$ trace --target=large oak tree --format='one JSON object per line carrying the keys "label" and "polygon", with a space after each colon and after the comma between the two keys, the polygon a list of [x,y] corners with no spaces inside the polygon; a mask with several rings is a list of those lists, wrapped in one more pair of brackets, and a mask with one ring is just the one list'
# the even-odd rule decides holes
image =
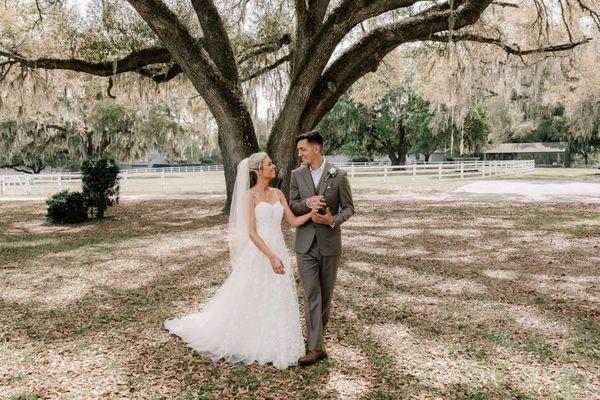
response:
{"label": "large oak tree", "polygon": [[[93,60],[75,57],[61,58],[26,56],[10,49],[0,49],[0,67],[18,65],[23,68],[64,69],[100,76],[109,77],[128,72],[137,72],[157,82],[166,82],[181,74],[186,76],[206,103],[218,126],[218,140],[224,164],[229,204],[238,161],[259,149],[256,134],[243,83],[284,64],[288,66],[285,95],[270,133],[267,149],[281,168],[283,190],[287,191],[289,172],[297,165],[294,156],[294,135],[315,127],[341,96],[362,76],[377,69],[386,55],[399,46],[408,43],[462,41],[477,42],[500,47],[508,53],[523,56],[534,53],[567,50],[587,41],[574,27],[580,22],[573,19],[573,10],[588,15],[589,20],[600,26],[596,0],[559,0],[550,5],[551,0],[534,0],[520,4],[479,0],[418,1],[414,0],[307,0],[258,2],[275,8],[278,18],[284,18],[286,8],[294,21],[289,24],[279,22],[290,30],[275,38],[248,40],[247,47],[232,39],[231,18],[225,15],[226,6],[212,0],[190,0],[189,12],[194,14],[198,21],[190,21],[190,14],[181,11],[180,2],[166,3],[162,0],[127,0],[151,30],[161,45],[139,46],[128,52],[122,49],[119,57],[105,60]],[[489,9],[509,7],[519,13],[521,6],[536,10],[540,27],[553,20],[555,12],[562,17],[569,40],[558,43],[538,43],[531,48],[531,43],[505,43],[503,32],[477,23]],[[249,59],[274,54],[270,63],[254,69],[247,67]],[[235,2],[238,7],[252,7],[252,0]],[[43,0],[35,0],[42,20]],[[190,28],[196,23],[200,29]]]}

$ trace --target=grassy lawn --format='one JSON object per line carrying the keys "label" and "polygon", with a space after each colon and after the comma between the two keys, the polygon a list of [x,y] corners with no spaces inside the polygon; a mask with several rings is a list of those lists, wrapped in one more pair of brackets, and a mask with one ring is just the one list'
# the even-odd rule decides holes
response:
{"label": "grassy lawn", "polygon": [[[193,354],[180,340],[163,329],[163,319],[192,312],[208,299],[228,275],[228,254],[225,242],[226,218],[219,214],[221,202],[197,201],[166,201],[158,202],[125,202],[110,210],[107,220],[66,227],[46,225],[44,204],[0,203],[0,399],[64,398],[235,399],[279,398],[452,399],[593,399],[600,391],[600,209],[594,204],[382,202],[358,202],[356,216],[344,225],[344,254],[334,298],[334,307],[327,340],[330,359],[307,369],[291,368],[282,372],[269,366],[217,363]],[[294,234],[286,225],[288,244]]]}

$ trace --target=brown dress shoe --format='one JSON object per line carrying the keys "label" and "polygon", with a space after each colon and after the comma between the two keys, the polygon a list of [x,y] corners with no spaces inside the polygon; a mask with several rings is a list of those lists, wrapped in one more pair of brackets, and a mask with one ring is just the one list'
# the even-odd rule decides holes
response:
{"label": "brown dress shoe", "polygon": [[298,363],[299,366],[304,367],[310,365],[327,357],[327,353],[323,350],[313,350],[308,352],[305,356],[299,358]]}

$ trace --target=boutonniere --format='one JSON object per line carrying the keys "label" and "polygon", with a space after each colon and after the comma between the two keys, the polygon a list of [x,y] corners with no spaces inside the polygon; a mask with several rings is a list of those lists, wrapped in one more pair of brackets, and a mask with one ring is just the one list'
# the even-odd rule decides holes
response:
{"label": "boutonniere", "polygon": [[336,168],[332,167],[328,170],[328,176],[332,178],[333,178],[337,175],[338,171]]}

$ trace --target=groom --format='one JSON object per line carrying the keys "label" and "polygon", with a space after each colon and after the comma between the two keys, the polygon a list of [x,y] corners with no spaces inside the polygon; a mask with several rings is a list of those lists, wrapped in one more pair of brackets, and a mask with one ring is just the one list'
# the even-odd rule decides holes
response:
{"label": "groom", "polygon": [[296,136],[297,151],[303,165],[291,172],[290,207],[295,215],[304,215],[312,209],[317,209],[321,212],[314,216],[312,220],[298,228],[294,242],[294,250],[297,255],[297,263],[304,294],[305,315],[308,337],[308,353],[297,361],[300,366],[307,366],[326,357],[324,342],[324,330],[328,320],[335,281],[341,255],[341,224],[350,218],[354,213],[354,208],[350,186],[345,171],[337,168],[325,161],[322,153],[323,139],[317,131],[311,131]]}

